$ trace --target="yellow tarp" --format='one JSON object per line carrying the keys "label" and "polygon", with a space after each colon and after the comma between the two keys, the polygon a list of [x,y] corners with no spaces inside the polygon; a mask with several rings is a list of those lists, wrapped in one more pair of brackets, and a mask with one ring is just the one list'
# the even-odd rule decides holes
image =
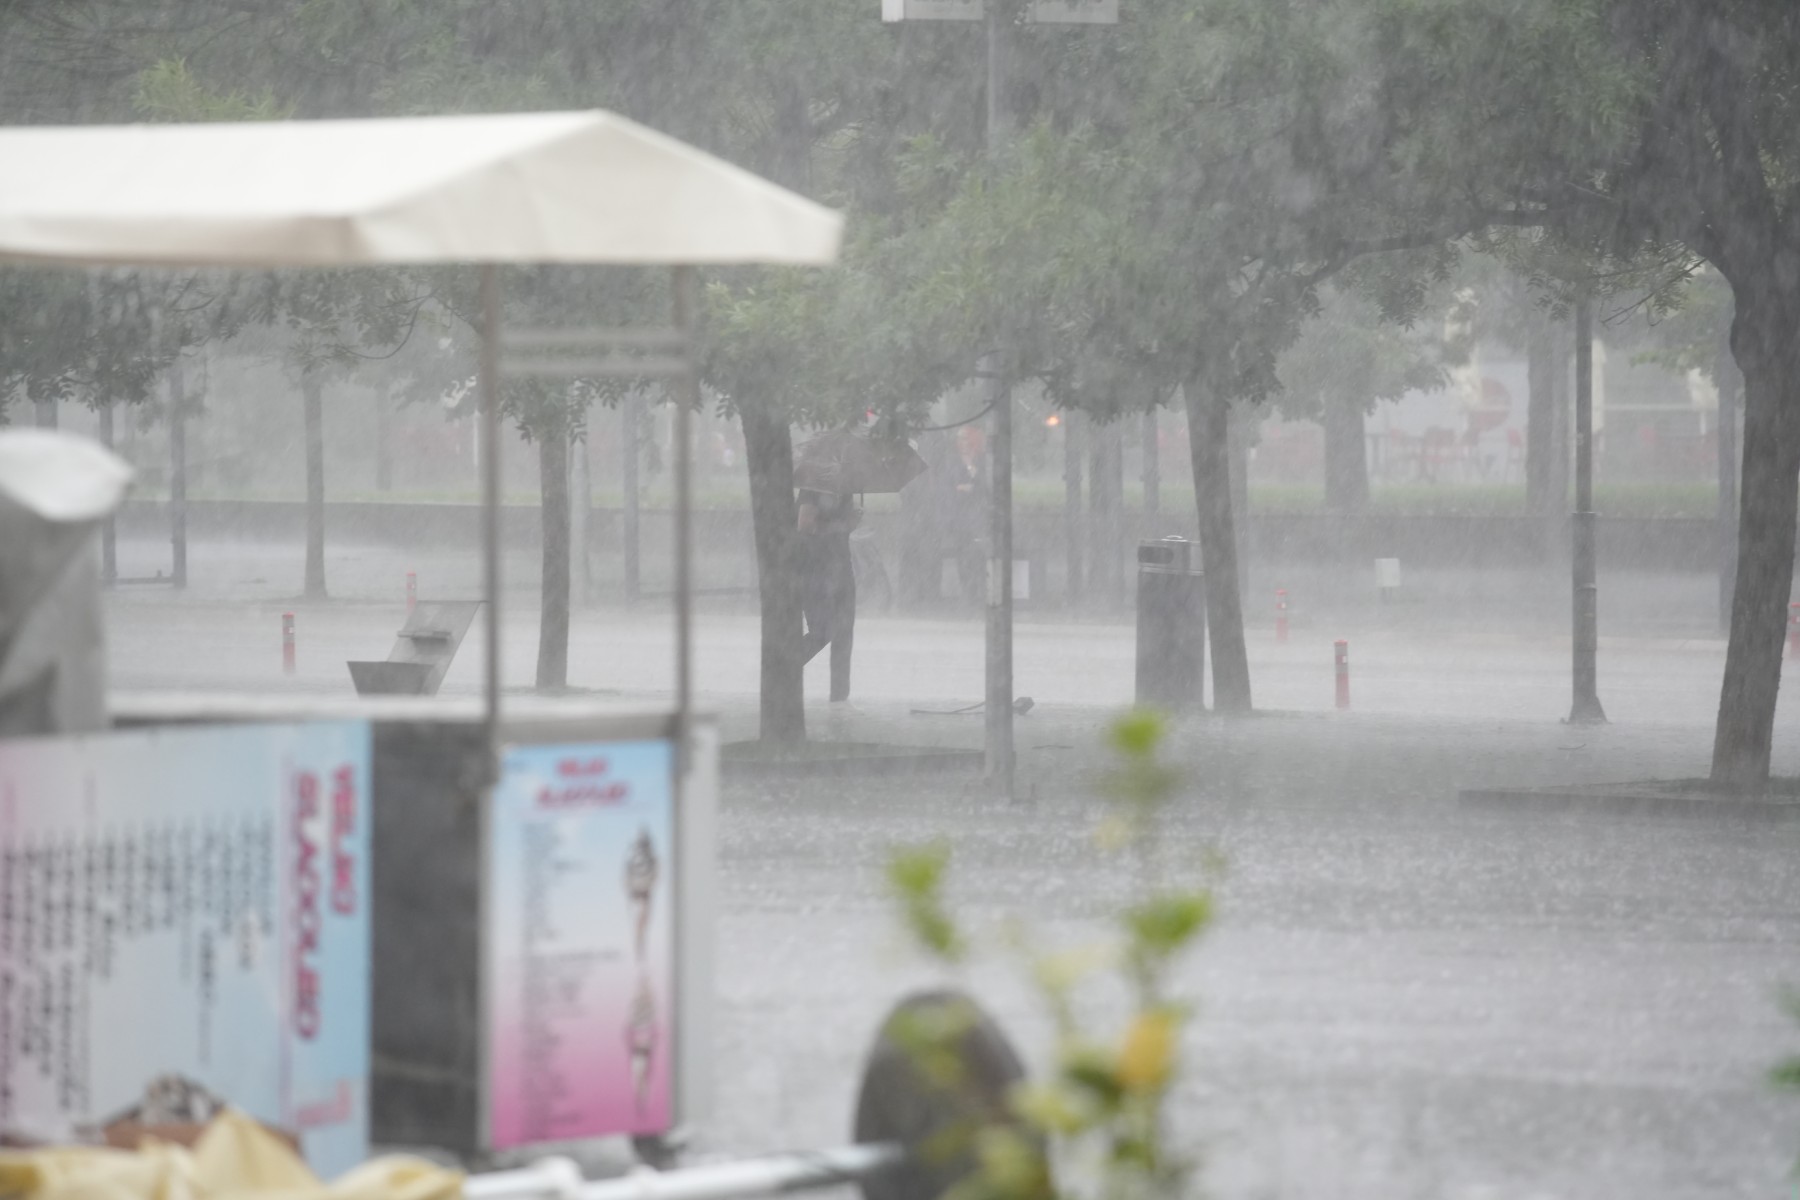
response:
{"label": "yellow tarp", "polygon": [[252,1119],[228,1110],[209,1126],[192,1149],[150,1138],[135,1152],[98,1147],[61,1147],[0,1154],[0,1196],[18,1196],[34,1200],[460,1200],[463,1175],[420,1159],[398,1156],[376,1159],[327,1184],[318,1180],[287,1144]]}

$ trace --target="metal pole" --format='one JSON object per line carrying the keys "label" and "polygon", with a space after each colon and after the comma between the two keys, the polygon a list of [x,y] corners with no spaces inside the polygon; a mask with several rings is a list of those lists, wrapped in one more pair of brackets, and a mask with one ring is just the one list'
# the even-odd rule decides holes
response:
{"label": "metal pole", "polygon": [[[1011,798],[1014,789],[1013,686],[1012,498],[1011,493],[1012,443],[1012,415],[1005,349],[983,356],[993,402],[989,447],[991,504],[986,634],[985,774],[996,796]],[[1006,31],[1002,2],[991,0],[987,5],[986,149],[990,158],[996,156],[1006,131],[1004,106]]]}
{"label": "metal pole", "polygon": [[484,719],[490,783],[498,779],[500,746],[501,650],[500,600],[501,584],[501,433],[498,357],[501,332],[497,269],[492,263],[481,265],[480,298],[482,331],[478,375],[480,396],[483,515],[483,586],[486,671],[484,683],[485,711]]}
{"label": "metal pole", "polygon": [[[105,586],[112,586],[117,583],[116,518],[109,513],[102,525],[101,536],[102,566],[102,581]],[[108,401],[99,405],[98,412],[100,441],[109,451],[115,448],[115,412],[112,403]]]}
{"label": "metal pole", "polygon": [[1159,410],[1153,406],[1144,415],[1142,423],[1142,469],[1143,507],[1145,522],[1144,537],[1155,536],[1155,529],[1160,513]]}
{"label": "metal pole", "polygon": [[991,511],[986,634],[986,742],[985,773],[997,796],[1011,798],[1014,780],[1013,716],[1013,614],[1011,476],[1011,398],[1001,355],[986,355],[994,397],[990,454]]}
{"label": "metal pole", "polygon": [[1597,694],[1597,582],[1592,467],[1592,300],[1584,295],[1577,302],[1575,311],[1576,363],[1576,508],[1572,518],[1573,696],[1569,722],[1573,724],[1605,723],[1606,718]]}
{"label": "metal pole", "polygon": [[642,396],[634,386],[627,394],[621,409],[622,459],[621,463],[623,572],[625,601],[634,605],[640,597],[640,560],[639,437],[643,411]]}
{"label": "metal pole", "polygon": [[1720,555],[1718,590],[1718,621],[1721,632],[1730,630],[1738,556],[1738,467],[1739,463],[1738,420],[1740,407],[1739,374],[1731,348],[1729,323],[1722,334],[1716,355],[1714,373],[1718,396],[1716,439],[1717,443],[1718,494],[1716,516]]}
{"label": "metal pole", "polygon": [[616,1179],[580,1183],[577,1168],[565,1160],[553,1160],[533,1168],[468,1176],[463,1182],[463,1200],[745,1200],[857,1183],[901,1165],[905,1160],[904,1148],[895,1143],[874,1143],[809,1153],[795,1153],[663,1172],[641,1171]]}
{"label": "metal pole", "polygon": [[685,368],[674,380],[675,404],[671,456],[673,461],[676,491],[674,542],[674,583],[677,630],[677,721],[676,738],[677,780],[685,777],[689,762],[689,742],[692,698],[691,461],[691,419],[700,399],[696,348],[694,344],[695,271],[691,266],[683,265],[672,268],[674,326],[681,339]]}
{"label": "metal pole", "polygon": [[170,511],[172,558],[172,583],[175,588],[185,588],[187,580],[187,454],[185,428],[186,392],[185,370],[181,356],[178,352],[172,360],[169,380],[170,398],[168,420],[170,463]]}

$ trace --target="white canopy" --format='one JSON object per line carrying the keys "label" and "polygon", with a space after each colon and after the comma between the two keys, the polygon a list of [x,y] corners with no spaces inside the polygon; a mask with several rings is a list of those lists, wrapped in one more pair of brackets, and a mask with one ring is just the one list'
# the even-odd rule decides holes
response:
{"label": "white canopy", "polygon": [[239,266],[339,266],[386,263],[826,264],[836,259],[842,216],[699,150],[609,112],[592,111],[483,116],[163,125],[0,128],[0,258],[56,262]]}

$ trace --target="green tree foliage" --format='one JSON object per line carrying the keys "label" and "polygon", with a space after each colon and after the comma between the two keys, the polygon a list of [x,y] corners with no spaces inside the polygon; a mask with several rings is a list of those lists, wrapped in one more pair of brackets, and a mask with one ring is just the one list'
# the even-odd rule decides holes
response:
{"label": "green tree foliage", "polygon": [[1323,291],[1319,314],[1278,360],[1277,374],[1283,389],[1278,404],[1289,418],[1317,420],[1325,430],[1325,497],[1327,508],[1342,512],[1360,512],[1368,502],[1364,417],[1381,401],[1396,400],[1411,390],[1431,390],[1444,384],[1449,366],[1466,355],[1467,347],[1446,336],[1446,327],[1457,327],[1449,304],[1437,306],[1443,314],[1438,321],[1405,325],[1385,319],[1379,300],[1347,279],[1348,287],[1328,287]]}

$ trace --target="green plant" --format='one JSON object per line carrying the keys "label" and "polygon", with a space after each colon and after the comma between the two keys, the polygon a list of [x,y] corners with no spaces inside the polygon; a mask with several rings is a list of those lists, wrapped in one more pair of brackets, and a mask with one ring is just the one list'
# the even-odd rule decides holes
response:
{"label": "green plant", "polygon": [[[1096,835],[1102,850],[1132,861],[1133,896],[1111,919],[1111,936],[1101,944],[1051,952],[1032,950],[1022,929],[1009,940],[1026,953],[1032,980],[1053,1021],[1054,1045],[1049,1072],[1012,1089],[1003,1112],[973,1112],[922,1152],[967,1158],[974,1169],[947,1194],[955,1200],[1153,1200],[1184,1195],[1198,1164],[1169,1144],[1168,1105],[1181,1069],[1179,1042],[1193,1009],[1173,989],[1175,970],[1210,923],[1213,909],[1209,890],[1181,883],[1167,867],[1161,819],[1179,784],[1179,773],[1158,755],[1167,730],[1162,716],[1138,709],[1115,721],[1108,736],[1117,759],[1100,788],[1110,804]],[[948,966],[960,965],[973,953],[972,941],[956,922],[942,894],[951,859],[948,846],[941,842],[902,851],[891,862],[887,876],[909,931],[929,954]],[[950,1089],[956,1085],[953,1047],[968,1027],[948,1018],[907,1031],[906,1043],[921,1073]],[[1124,985],[1130,1009],[1120,1028],[1094,1029],[1076,1004],[1078,990],[1109,973]]]}

